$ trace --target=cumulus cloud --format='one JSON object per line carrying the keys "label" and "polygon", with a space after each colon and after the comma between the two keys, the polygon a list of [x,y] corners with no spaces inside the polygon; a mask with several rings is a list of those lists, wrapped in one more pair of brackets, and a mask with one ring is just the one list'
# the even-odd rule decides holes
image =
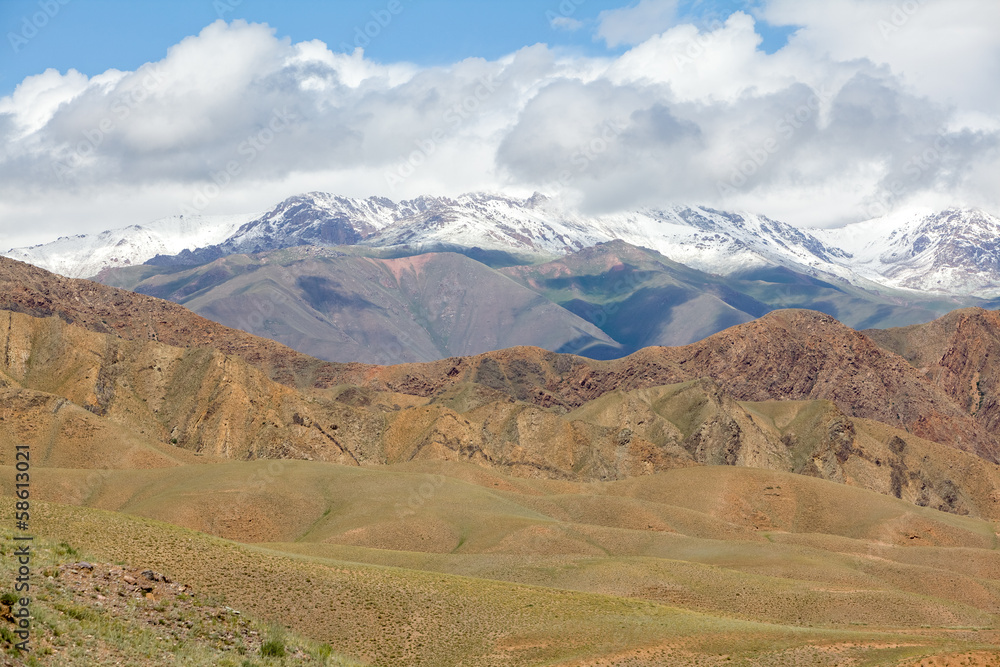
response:
{"label": "cumulus cloud", "polygon": [[638,44],[670,27],[676,19],[678,0],[640,0],[637,4],[623,8],[603,11],[599,15],[598,37],[602,39],[611,47]]}
{"label": "cumulus cloud", "polygon": [[862,59],[889,66],[901,77],[901,82],[920,94],[941,101],[984,112],[995,118],[1000,106],[1000,40],[997,29],[1000,24],[1000,3],[977,0],[825,0],[821,2],[803,2],[795,0],[770,0],[764,7],[762,16],[773,24],[802,26],[791,39],[793,49],[802,53],[828,56],[839,61]]}
{"label": "cumulus cloud", "polygon": [[[263,210],[287,195],[310,190],[399,198],[485,189],[549,192],[593,212],[684,202],[754,210],[801,225],[830,225],[860,219],[916,202],[936,206],[958,204],[1000,209],[996,184],[1000,169],[1000,101],[995,88],[998,38],[982,27],[990,23],[961,0],[952,3],[964,23],[925,2],[893,22],[892,4],[877,0],[800,3],[772,0],[761,11],[770,23],[801,26],[787,46],[772,54],[762,52],[753,16],[740,12],[708,25],[676,24],[672,3],[645,1],[602,17],[598,35],[610,42],[635,44],[619,56],[576,59],[539,44],[495,60],[472,58],[441,67],[375,63],[360,50],[339,54],[320,41],[293,43],[265,25],[217,21],[171,48],[164,59],[129,72],[112,70],[96,76],[50,70],[24,80],[11,95],[0,99],[0,223],[7,247],[189,212],[224,213]],[[921,54],[934,38],[949,55],[944,64]],[[642,24],[646,33],[625,30]]]}

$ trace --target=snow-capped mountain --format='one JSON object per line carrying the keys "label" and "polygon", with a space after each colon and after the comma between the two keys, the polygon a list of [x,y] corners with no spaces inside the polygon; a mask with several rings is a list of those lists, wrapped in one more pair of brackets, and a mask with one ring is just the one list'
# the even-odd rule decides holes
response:
{"label": "snow-capped mountain", "polygon": [[958,208],[937,212],[927,209],[909,211],[829,230],[814,230],[814,234],[828,243],[842,248],[850,255],[845,264],[859,274],[879,283],[899,288],[941,293],[992,297],[1000,295],[1000,218],[979,210]]}
{"label": "snow-capped mountain", "polygon": [[674,206],[603,215],[587,215],[568,209],[538,193],[526,199],[491,193],[470,193],[455,198],[427,196],[397,203],[382,197],[359,199],[314,192],[290,197],[262,215],[174,218],[99,234],[65,238],[49,244],[9,251],[5,254],[69,276],[93,276],[105,267],[144,263],[197,265],[234,253],[253,253],[307,244],[326,246],[349,245],[424,250],[457,246],[554,257],[616,239],[657,251],[673,260],[710,273],[729,275],[763,266],[783,266],[797,271],[833,275],[865,288],[881,286],[945,294],[985,296],[1000,294],[1000,219],[976,209],[912,212],[829,230],[806,230],[753,213],[724,212],[700,206]]}
{"label": "snow-capped mountain", "polygon": [[593,230],[588,219],[575,217],[547,204],[548,200],[540,195],[524,199],[489,193],[469,193],[453,199],[445,197],[424,198],[400,204],[413,212],[401,217],[364,240],[362,244],[374,247],[406,247],[450,245],[516,252],[561,255],[608,240],[606,236]]}
{"label": "snow-capped mountain", "polygon": [[259,216],[259,214],[222,216],[173,216],[143,224],[91,234],[62,237],[50,243],[8,250],[4,255],[71,278],[95,277],[102,269],[142,264],[158,255],[173,255],[181,252],[219,243],[228,238],[246,222]]}
{"label": "snow-capped mountain", "polygon": [[825,244],[808,232],[760,215],[743,212],[724,212],[705,207],[673,206],[667,208],[647,209],[629,213],[600,216],[580,221],[603,240],[620,239],[634,245],[651,248],[676,261],[707,272],[726,275],[761,266],[774,265],[792,267],[798,270],[813,269],[831,272],[846,255],[840,249]]}
{"label": "snow-capped mountain", "polygon": [[319,192],[312,192],[288,198],[266,213],[244,225],[218,247],[226,254],[253,252],[300,245],[352,245],[401,219],[419,214],[430,198],[398,203],[379,197],[355,199]]}
{"label": "snow-capped mountain", "polygon": [[656,250],[674,260],[707,272],[727,274],[763,265],[778,265],[829,270],[845,257],[845,253],[790,225],[751,213],[729,213],[702,207],[676,206],[617,214],[589,216],[566,210],[540,194],[524,199],[475,192],[452,200],[439,198],[415,215],[399,219],[363,240],[362,244],[381,247],[447,244],[480,248],[561,255],[615,239]]}
{"label": "snow-capped mountain", "polygon": [[349,198],[321,192],[313,192],[289,197],[267,212],[243,224],[228,237],[214,244],[202,246],[193,252],[184,252],[174,255],[166,253],[153,259],[152,264],[198,264],[236,253],[254,253],[302,245],[330,246],[359,244],[380,230],[404,220],[416,219],[428,209],[439,209],[446,198],[423,197],[397,203],[383,197],[372,197],[364,199]]}
{"label": "snow-capped mountain", "polygon": [[698,269],[724,274],[756,266],[772,264],[827,270],[845,256],[843,252],[792,226],[755,214],[722,212],[702,207],[678,206],[611,215],[589,216],[565,209],[540,194],[524,199],[489,193],[470,193],[456,198],[426,197],[396,203],[384,198],[353,199],[321,193],[309,193],[288,199],[261,217],[246,224],[226,241],[187,260],[209,259],[238,252],[257,252],[298,245],[364,245],[378,248],[460,246],[521,253],[560,255],[616,239],[651,248]]}

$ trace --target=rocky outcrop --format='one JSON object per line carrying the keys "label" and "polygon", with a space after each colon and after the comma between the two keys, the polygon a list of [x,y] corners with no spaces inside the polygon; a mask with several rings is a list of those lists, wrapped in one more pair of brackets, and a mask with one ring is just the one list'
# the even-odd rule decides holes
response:
{"label": "rocky outcrop", "polygon": [[677,348],[649,347],[622,359],[601,362],[529,348],[518,348],[424,364],[407,364],[384,368],[343,368],[345,381],[382,389],[426,396],[461,382],[476,381],[516,398],[542,406],[571,410],[608,392],[673,384],[703,377],[713,377],[725,391],[738,400],[830,400],[849,416],[873,419],[996,462],[1000,459],[1000,442],[995,431],[983,419],[974,419],[941,383],[931,382],[899,355],[879,347],[868,337],[842,325],[827,315],[811,311],[787,310],[770,313],[752,322],[733,327],[697,343]]}
{"label": "rocky outcrop", "polygon": [[941,388],[957,404],[967,412],[986,430],[992,433],[1000,433],[1000,312],[974,308],[955,311],[930,323],[895,329],[865,331],[869,336],[880,345],[903,356],[931,383]]}

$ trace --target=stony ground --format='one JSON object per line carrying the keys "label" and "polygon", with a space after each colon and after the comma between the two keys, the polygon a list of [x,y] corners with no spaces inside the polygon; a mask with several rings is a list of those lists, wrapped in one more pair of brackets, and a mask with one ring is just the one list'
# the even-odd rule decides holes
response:
{"label": "stony ground", "polygon": [[[0,665],[15,667],[38,665],[215,665],[237,667],[276,665],[356,665],[334,655],[329,646],[299,639],[279,627],[264,625],[172,578],[153,569],[71,559],[65,562],[50,562],[33,575],[34,594],[31,607],[33,617],[32,650],[28,655],[15,650],[12,641],[13,620],[9,593],[0,601]],[[43,548],[34,554],[44,562],[78,554],[64,543],[52,549]]]}

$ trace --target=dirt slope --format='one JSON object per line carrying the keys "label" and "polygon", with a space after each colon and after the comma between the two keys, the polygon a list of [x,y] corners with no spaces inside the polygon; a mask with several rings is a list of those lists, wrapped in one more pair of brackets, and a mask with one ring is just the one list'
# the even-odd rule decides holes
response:
{"label": "dirt slope", "polygon": [[213,347],[227,354],[239,357],[262,370],[271,378],[288,385],[307,386],[326,383],[339,367],[295,351],[271,340],[257,337],[208,320],[175,303],[106,286],[91,281],[65,278],[22,262],[0,256],[0,309],[41,317],[55,316],[66,322],[97,332],[109,334],[127,340],[153,340],[179,347]]}
{"label": "dirt slope", "polygon": [[829,399],[849,416],[872,419],[905,429],[918,436],[971,452],[995,463],[1000,457],[1000,440],[982,423],[974,419],[943,387],[929,381],[900,356],[875,344],[872,340],[825,315],[807,310],[774,311],[752,322],[733,327],[694,344],[675,348],[649,347],[623,359],[600,362],[528,348],[517,348],[463,358],[453,358],[427,364],[406,364],[384,368],[344,368],[345,381],[405,393],[430,395],[456,383],[473,381],[535,404],[573,409],[608,392],[664,385],[712,376],[725,391],[740,401]]}

